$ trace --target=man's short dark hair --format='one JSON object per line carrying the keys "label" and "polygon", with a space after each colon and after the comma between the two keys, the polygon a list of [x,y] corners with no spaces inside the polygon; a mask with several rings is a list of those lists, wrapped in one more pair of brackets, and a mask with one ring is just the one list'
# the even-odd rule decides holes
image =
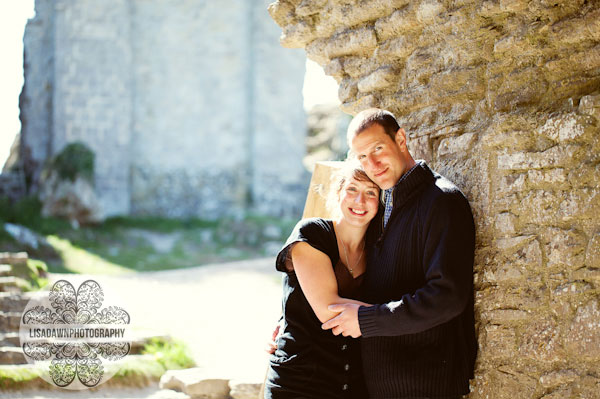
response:
{"label": "man's short dark hair", "polygon": [[351,147],[351,143],[354,137],[375,124],[380,125],[388,136],[395,140],[396,134],[400,127],[395,117],[391,112],[382,109],[372,108],[359,112],[353,119],[348,127],[347,136],[348,145]]}

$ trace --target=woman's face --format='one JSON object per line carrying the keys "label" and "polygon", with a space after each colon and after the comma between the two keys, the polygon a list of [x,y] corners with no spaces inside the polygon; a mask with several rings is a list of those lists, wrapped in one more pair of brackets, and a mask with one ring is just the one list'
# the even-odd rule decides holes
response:
{"label": "woman's face", "polygon": [[340,192],[340,206],[343,218],[352,225],[361,226],[368,224],[376,214],[379,206],[379,187],[370,181],[363,181],[350,178],[344,185]]}

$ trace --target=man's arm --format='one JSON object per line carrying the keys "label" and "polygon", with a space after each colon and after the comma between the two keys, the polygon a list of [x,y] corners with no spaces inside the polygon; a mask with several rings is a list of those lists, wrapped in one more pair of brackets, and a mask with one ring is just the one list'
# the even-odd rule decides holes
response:
{"label": "man's arm", "polygon": [[338,305],[334,309],[342,313],[322,325],[324,329],[332,328],[333,333],[356,336],[390,336],[416,333],[424,331],[451,320],[463,311],[472,293],[472,269],[474,253],[474,226],[471,212],[466,200],[460,192],[442,195],[431,207],[424,223],[423,240],[423,265],[426,284],[412,295],[406,294],[398,301],[368,306]]}

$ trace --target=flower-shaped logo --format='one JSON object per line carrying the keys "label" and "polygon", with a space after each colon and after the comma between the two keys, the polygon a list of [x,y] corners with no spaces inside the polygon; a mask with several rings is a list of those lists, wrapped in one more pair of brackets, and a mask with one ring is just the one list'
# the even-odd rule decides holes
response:
{"label": "flower-shaped logo", "polygon": [[125,328],[130,322],[130,315],[120,307],[112,306],[101,309],[105,294],[97,281],[89,280],[82,283],[76,291],[72,284],[65,280],[60,280],[53,285],[48,297],[50,307],[38,305],[31,307],[24,312],[21,325],[21,341],[24,354],[32,361],[49,362],[48,371],[52,382],[60,387],[69,387],[77,379],[84,387],[93,387],[102,382],[105,371],[102,359],[106,361],[116,361],[129,354],[130,344],[124,340]]}

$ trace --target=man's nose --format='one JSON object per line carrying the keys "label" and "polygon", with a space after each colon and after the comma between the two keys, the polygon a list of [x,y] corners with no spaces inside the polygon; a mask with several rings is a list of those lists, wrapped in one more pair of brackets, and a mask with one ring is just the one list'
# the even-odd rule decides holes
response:
{"label": "man's nose", "polygon": [[370,155],[367,156],[367,163],[369,167],[373,168],[377,166],[378,162],[375,156],[370,154]]}

